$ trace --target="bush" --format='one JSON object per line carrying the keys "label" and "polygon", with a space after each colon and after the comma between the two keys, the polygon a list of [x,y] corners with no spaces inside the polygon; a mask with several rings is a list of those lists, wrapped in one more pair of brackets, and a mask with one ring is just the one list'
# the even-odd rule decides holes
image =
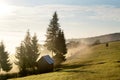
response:
{"label": "bush", "polygon": [[18,73],[11,73],[9,74],[1,74],[0,76],[0,80],[6,80],[12,78],[17,78],[18,77]]}
{"label": "bush", "polygon": [[92,45],[97,45],[101,43],[100,40],[96,40]]}

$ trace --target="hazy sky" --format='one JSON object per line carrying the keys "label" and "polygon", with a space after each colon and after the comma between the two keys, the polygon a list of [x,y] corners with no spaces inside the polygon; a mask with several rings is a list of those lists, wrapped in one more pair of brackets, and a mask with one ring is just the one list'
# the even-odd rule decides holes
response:
{"label": "hazy sky", "polygon": [[80,38],[94,36],[112,33],[119,32],[120,32],[120,0],[0,0],[0,40],[3,40],[9,52],[15,52],[14,48],[19,45],[21,40],[23,40],[26,33],[27,29],[30,29],[31,34],[33,35],[34,32],[36,32],[38,36],[39,40],[41,40],[45,39],[46,29],[48,26],[54,12],[57,11],[59,19],[59,23],[60,23],[62,29],[64,30],[65,36],[67,39],[70,38]]}

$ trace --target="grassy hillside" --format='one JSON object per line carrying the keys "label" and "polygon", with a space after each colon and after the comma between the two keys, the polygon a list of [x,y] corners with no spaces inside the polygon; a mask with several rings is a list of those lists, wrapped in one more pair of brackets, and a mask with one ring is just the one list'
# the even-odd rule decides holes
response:
{"label": "grassy hillside", "polygon": [[106,47],[105,44],[102,44],[90,47],[84,48],[84,50],[79,50],[79,46],[76,50],[78,50],[79,51],[74,51],[77,53],[74,55],[65,62],[58,71],[44,74],[30,76],[21,78],[11,79],[12,80],[120,80],[120,41],[116,42],[113,42],[109,43],[109,47]]}
{"label": "grassy hillside", "polygon": [[95,43],[98,39],[100,42],[101,43],[103,43],[115,41],[120,41],[120,32],[118,33],[114,33],[102,35],[93,37],[83,38],[73,39],[69,39],[67,40],[68,44],[70,42],[75,42],[87,44],[89,45],[94,44],[94,41]]}

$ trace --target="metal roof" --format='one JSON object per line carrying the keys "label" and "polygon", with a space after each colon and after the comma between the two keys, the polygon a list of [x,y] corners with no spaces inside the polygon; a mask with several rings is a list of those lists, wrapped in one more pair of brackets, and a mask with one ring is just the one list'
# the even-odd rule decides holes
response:
{"label": "metal roof", "polygon": [[42,57],[50,64],[53,64],[54,62],[54,60],[48,55]]}

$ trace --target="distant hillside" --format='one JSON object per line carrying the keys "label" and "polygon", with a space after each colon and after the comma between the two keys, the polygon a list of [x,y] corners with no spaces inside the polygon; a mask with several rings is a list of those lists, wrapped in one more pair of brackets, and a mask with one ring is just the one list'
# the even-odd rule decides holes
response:
{"label": "distant hillside", "polygon": [[101,44],[102,43],[103,43],[115,41],[119,41],[120,39],[120,33],[114,33],[112,34],[108,34],[99,36],[86,38],[76,39],[70,39],[67,41],[68,43],[71,42],[76,42],[88,44],[92,44],[96,41],[99,40]]}

